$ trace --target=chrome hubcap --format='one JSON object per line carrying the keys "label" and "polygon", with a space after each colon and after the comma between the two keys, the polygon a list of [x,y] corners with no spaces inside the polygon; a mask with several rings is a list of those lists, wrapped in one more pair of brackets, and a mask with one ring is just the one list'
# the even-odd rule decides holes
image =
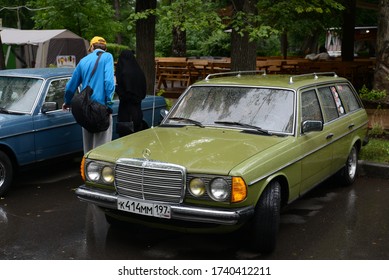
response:
{"label": "chrome hubcap", "polygon": [[354,178],[356,174],[357,164],[357,153],[355,147],[353,147],[351,152],[348,158],[347,164],[348,168],[348,173],[350,178]]}

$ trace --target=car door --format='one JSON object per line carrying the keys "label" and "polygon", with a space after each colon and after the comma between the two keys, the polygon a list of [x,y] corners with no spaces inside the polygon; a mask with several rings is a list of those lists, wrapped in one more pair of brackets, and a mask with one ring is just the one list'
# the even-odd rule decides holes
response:
{"label": "car door", "polygon": [[334,83],[334,85],[325,86],[318,88],[319,94],[319,98],[321,97],[325,105],[326,116],[325,116],[328,120],[326,125],[330,130],[329,135],[332,146],[333,157],[331,163],[331,174],[332,174],[339,170],[345,163],[349,153],[351,137],[350,130],[352,129],[350,117],[346,113],[346,109],[343,102],[340,98],[337,88]]}
{"label": "car door", "polygon": [[[306,133],[302,133],[300,136],[301,140],[302,157],[301,188],[300,193],[304,193],[317,184],[331,172],[332,149],[331,144],[332,141],[330,136],[332,132],[332,128],[327,124],[325,124],[322,131],[314,131]],[[317,91],[312,88],[301,92],[301,124],[305,121],[311,120],[325,122]]]}
{"label": "car door", "polygon": [[[39,111],[34,117],[35,139],[36,160],[41,160],[48,159],[76,152],[82,151],[82,135],[81,128],[75,121],[71,112],[62,110],[62,106],[64,99],[65,86],[70,77],[69,77],[49,81],[43,94],[41,102],[38,106]],[[42,110],[46,105],[49,109],[48,111]]]}
{"label": "car door", "polygon": [[345,113],[342,119],[340,124],[343,128],[343,136],[334,147],[334,154],[333,165],[334,171],[336,171],[343,167],[350,152],[354,139],[360,137],[363,139],[364,135],[363,134],[359,136],[357,135],[361,128],[366,124],[366,120],[364,117],[364,113],[362,109],[362,105],[359,101],[356,93],[352,86],[346,83],[340,83],[333,86],[334,95],[336,90],[336,92],[339,104],[341,105]]}

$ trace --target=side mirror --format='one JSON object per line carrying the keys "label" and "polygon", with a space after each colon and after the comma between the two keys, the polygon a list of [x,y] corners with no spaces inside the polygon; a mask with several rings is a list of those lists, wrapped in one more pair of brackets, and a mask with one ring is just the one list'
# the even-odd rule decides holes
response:
{"label": "side mirror", "polygon": [[168,113],[168,110],[165,109],[161,109],[160,112],[160,114],[163,120],[167,115]]}
{"label": "side mirror", "polygon": [[313,131],[322,131],[323,129],[323,122],[321,121],[307,120],[302,123],[302,132],[303,134],[306,133]]}
{"label": "side mirror", "polygon": [[45,102],[42,106],[41,111],[43,114],[47,114],[46,113],[51,111],[58,110],[58,106],[57,102]]}

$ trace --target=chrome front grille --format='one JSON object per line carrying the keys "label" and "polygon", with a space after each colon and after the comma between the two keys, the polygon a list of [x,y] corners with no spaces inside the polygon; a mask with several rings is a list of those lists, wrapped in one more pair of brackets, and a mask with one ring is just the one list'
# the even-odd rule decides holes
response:
{"label": "chrome front grille", "polygon": [[140,159],[119,159],[116,164],[115,171],[115,185],[117,192],[121,195],[138,199],[162,202],[177,203],[182,202],[184,196],[186,179],[186,173],[184,167],[167,163],[157,162]]}

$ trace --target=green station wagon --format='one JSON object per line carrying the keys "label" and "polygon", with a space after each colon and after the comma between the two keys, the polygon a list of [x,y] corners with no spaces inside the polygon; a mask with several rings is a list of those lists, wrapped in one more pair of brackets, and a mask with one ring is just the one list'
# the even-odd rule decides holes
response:
{"label": "green station wagon", "polygon": [[367,142],[368,117],[356,92],[347,79],[339,77],[334,73],[319,73],[294,76],[284,75],[268,75],[256,72],[235,72],[210,75],[204,80],[189,87],[166,115],[160,125],[116,140],[95,149],[84,156],[81,169],[85,184],[77,188],[76,194],[81,200],[95,204],[102,208],[110,225],[123,221],[186,231],[229,231],[241,228],[250,235],[250,247],[261,253],[270,253],[275,249],[281,208],[299,197],[335,173],[346,184],[352,184],[357,176],[359,151]]}

